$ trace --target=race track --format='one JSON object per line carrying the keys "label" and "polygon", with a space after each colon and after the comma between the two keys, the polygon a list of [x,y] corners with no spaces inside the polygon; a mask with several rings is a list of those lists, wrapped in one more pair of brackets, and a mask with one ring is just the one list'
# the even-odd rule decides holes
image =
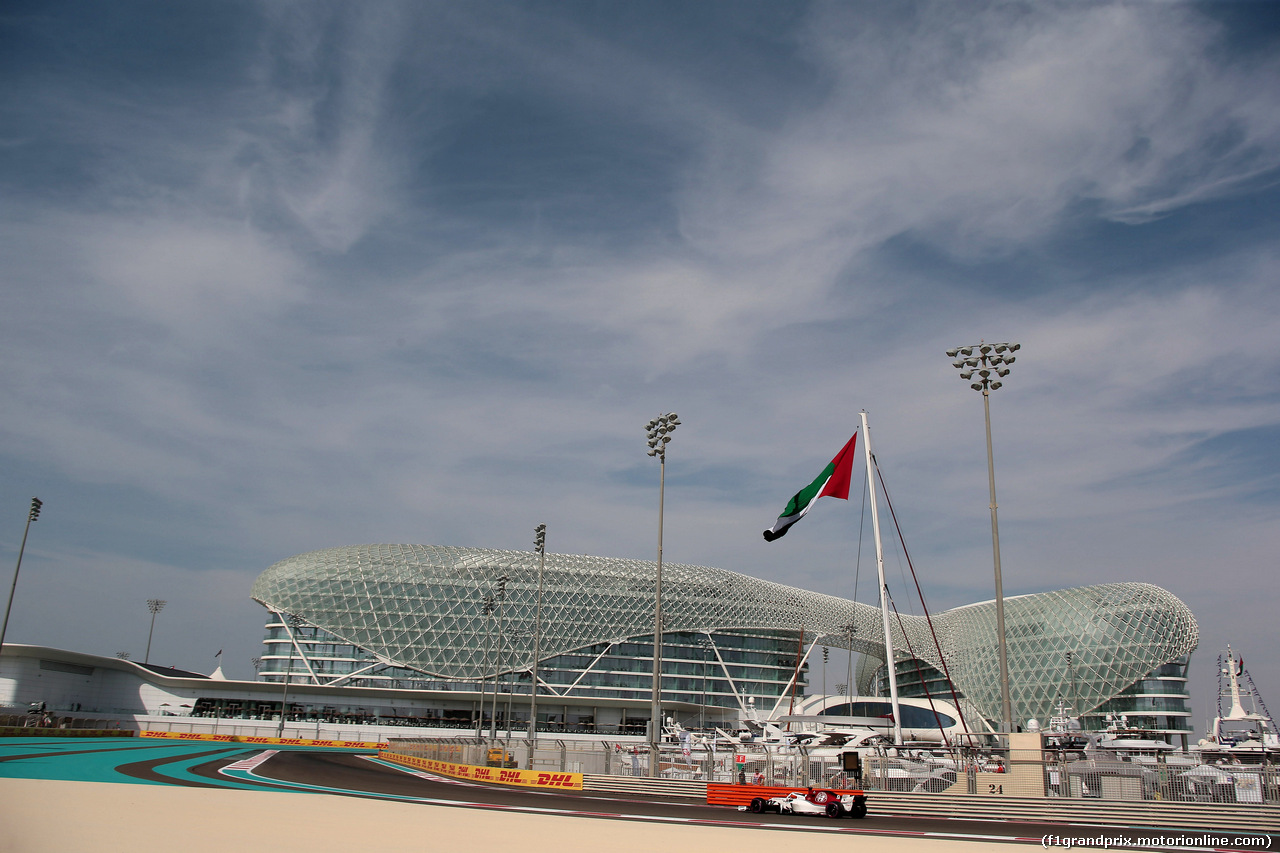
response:
{"label": "race track", "polygon": [[[834,839],[858,836],[879,841],[962,842],[970,849],[997,843],[1041,845],[1044,836],[1121,834],[1122,828],[1050,824],[876,815],[873,794],[868,817],[862,820],[756,814],[663,797],[606,797],[583,792],[545,791],[483,784],[444,777],[379,760],[373,750],[343,750],[177,741],[115,739],[6,739],[0,742],[0,778],[126,783],[183,788],[308,794],[317,805],[336,797],[451,810],[455,821],[483,824],[494,815],[552,817],[575,820],[579,826],[613,823],[610,835],[621,836],[634,832],[617,824],[731,829],[734,849],[749,849],[760,839],[771,838],[773,845],[813,844],[820,836]],[[571,849],[577,832],[571,830],[557,850]],[[21,816],[4,814],[6,800],[0,800],[0,818]],[[1188,850],[1192,847],[1173,846],[1159,849]],[[785,840],[778,833],[798,837]]]}

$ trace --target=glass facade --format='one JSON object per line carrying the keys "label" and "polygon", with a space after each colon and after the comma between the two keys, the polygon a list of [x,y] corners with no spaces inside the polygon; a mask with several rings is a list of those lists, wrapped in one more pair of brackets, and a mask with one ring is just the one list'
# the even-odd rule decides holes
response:
{"label": "glass facade", "polygon": [[[251,596],[275,613],[291,614],[303,620],[297,653],[312,641],[314,654],[294,662],[293,673],[318,683],[357,683],[357,679],[411,681],[446,690],[451,685],[475,686],[498,671],[506,682],[529,678],[539,584],[542,589],[540,693],[643,699],[651,686],[654,562],[548,553],[542,578],[536,553],[413,545],[373,545],[328,549],[288,558],[268,568],[255,582]],[[664,565],[664,699],[700,702],[704,688],[710,705],[770,708],[790,691],[798,638],[844,647],[881,662],[886,658],[878,608],[717,569],[668,563]],[[1171,593],[1149,584],[1115,583],[1006,598],[1005,607],[1011,690],[1020,716],[1048,719],[1063,685],[1074,679],[1078,707],[1096,708],[1195,649],[1199,632],[1190,610]],[[957,687],[989,721],[998,718],[999,688],[993,601],[957,608],[932,617],[932,630],[922,617],[904,616],[892,628],[895,649],[911,648],[936,671],[945,659]],[[278,620],[269,625],[262,677],[279,679],[288,660],[287,625]],[[1174,713],[1165,702],[1149,708],[1162,714]],[[501,661],[495,656],[496,637],[503,637]],[[803,673],[796,694],[804,695]]]}
{"label": "glass facade", "polygon": [[[798,637],[787,631],[748,634],[700,634],[685,632],[664,635],[662,692],[665,700],[731,708],[739,707],[739,696],[754,698],[757,703],[772,702],[790,692]],[[281,684],[288,670],[290,682],[389,689],[492,691],[493,680],[443,680],[409,668],[393,666],[313,625],[290,626],[274,612],[267,622],[259,668],[260,680]],[[543,659],[539,665],[540,696],[582,699],[609,698],[648,701],[652,685],[652,639],[652,635],[617,643],[602,643]],[[521,671],[502,666],[501,691],[528,696],[531,673],[527,663]],[[801,664],[796,693],[805,696],[807,664]],[[491,662],[496,664],[496,648],[490,643]]]}
{"label": "glass facade", "polygon": [[[1080,720],[1082,729],[1089,731],[1102,731],[1108,726],[1107,715],[1124,715],[1130,727],[1166,737],[1187,735],[1192,731],[1190,701],[1186,672],[1191,656],[1184,655],[1155,669],[1095,707],[1076,708],[1075,704],[1079,686],[1073,673],[1068,672],[1068,680],[1059,685],[1059,698]],[[915,659],[897,660],[896,673],[899,696],[923,698],[927,695],[952,702],[949,686],[943,674],[926,662]],[[875,691],[884,695],[889,691],[886,670],[881,665],[875,672]],[[1023,726],[1033,715],[1021,715],[1015,706],[1016,722]],[[1048,718],[1036,717],[1043,726]]]}

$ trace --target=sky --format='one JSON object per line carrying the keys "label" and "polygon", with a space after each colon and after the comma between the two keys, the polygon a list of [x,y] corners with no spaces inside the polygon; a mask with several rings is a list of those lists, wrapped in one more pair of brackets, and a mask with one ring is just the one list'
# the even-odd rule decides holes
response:
{"label": "sky", "polygon": [[[1214,714],[1217,655],[1231,642],[1269,701],[1280,705],[1276,569],[1280,523],[1280,5],[1266,3],[640,2],[7,2],[0,16],[0,559],[15,565],[31,496],[45,501],[27,542],[6,641],[144,659],[152,598],[168,601],[155,620],[150,662],[249,679],[267,613],[248,596],[254,578],[277,560],[325,547],[392,542],[529,550],[541,522],[550,552],[654,559],[657,546],[659,465],[646,453],[645,422],[664,411],[681,416],[666,463],[664,557],[874,602],[874,562],[860,498],[823,501],[782,540],[766,544],[760,533],[848,440],[864,408],[906,545],[932,612],[994,596],[983,399],[959,378],[944,350],[982,341],[1022,344],[1011,373],[990,397],[1005,595],[1116,581],[1153,582],[1187,602],[1201,627],[1190,679],[1196,731]],[[885,554],[890,587],[902,611],[917,612],[900,543]]]}

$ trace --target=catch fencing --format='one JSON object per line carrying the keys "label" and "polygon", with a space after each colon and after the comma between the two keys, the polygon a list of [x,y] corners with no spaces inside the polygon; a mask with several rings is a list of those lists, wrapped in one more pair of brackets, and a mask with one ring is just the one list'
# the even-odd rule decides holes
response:
{"label": "catch fencing", "polygon": [[1184,753],[1163,753],[1115,755],[1034,749],[919,749],[859,750],[856,764],[837,751],[757,744],[736,744],[727,749],[706,745],[663,744],[658,753],[658,774],[650,774],[652,756],[648,744],[610,741],[569,741],[540,738],[536,745],[524,739],[428,738],[391,739],[391,751],[454,763],[704,783],[751,784],[770,787],[860,788],[870,792],[1000,798],[1048,798],[1121,802],[1165,802],[1280,806],[1280,768],[1269,760],[1254,764],[1204,762]]}

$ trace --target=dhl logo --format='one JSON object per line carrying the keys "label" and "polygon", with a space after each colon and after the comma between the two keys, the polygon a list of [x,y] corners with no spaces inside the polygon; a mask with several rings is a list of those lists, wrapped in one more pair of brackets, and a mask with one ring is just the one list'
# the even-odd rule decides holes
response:
{"label": "dhl logo", "polygon": [[568,787],[572,788],[576,787],[571,774],[564,773],[560,774],[546,773],[538,773],[537,784],[555,787]]}
{"label": "dhl logo", "polygon": [[582,786],[580,775],[571,773],[556,773],[482,767],[465,765],[418,757],[384,753],[382,757],[386,759],[450,776],[492,783],[562,788],[576,790],[580,790]]}

